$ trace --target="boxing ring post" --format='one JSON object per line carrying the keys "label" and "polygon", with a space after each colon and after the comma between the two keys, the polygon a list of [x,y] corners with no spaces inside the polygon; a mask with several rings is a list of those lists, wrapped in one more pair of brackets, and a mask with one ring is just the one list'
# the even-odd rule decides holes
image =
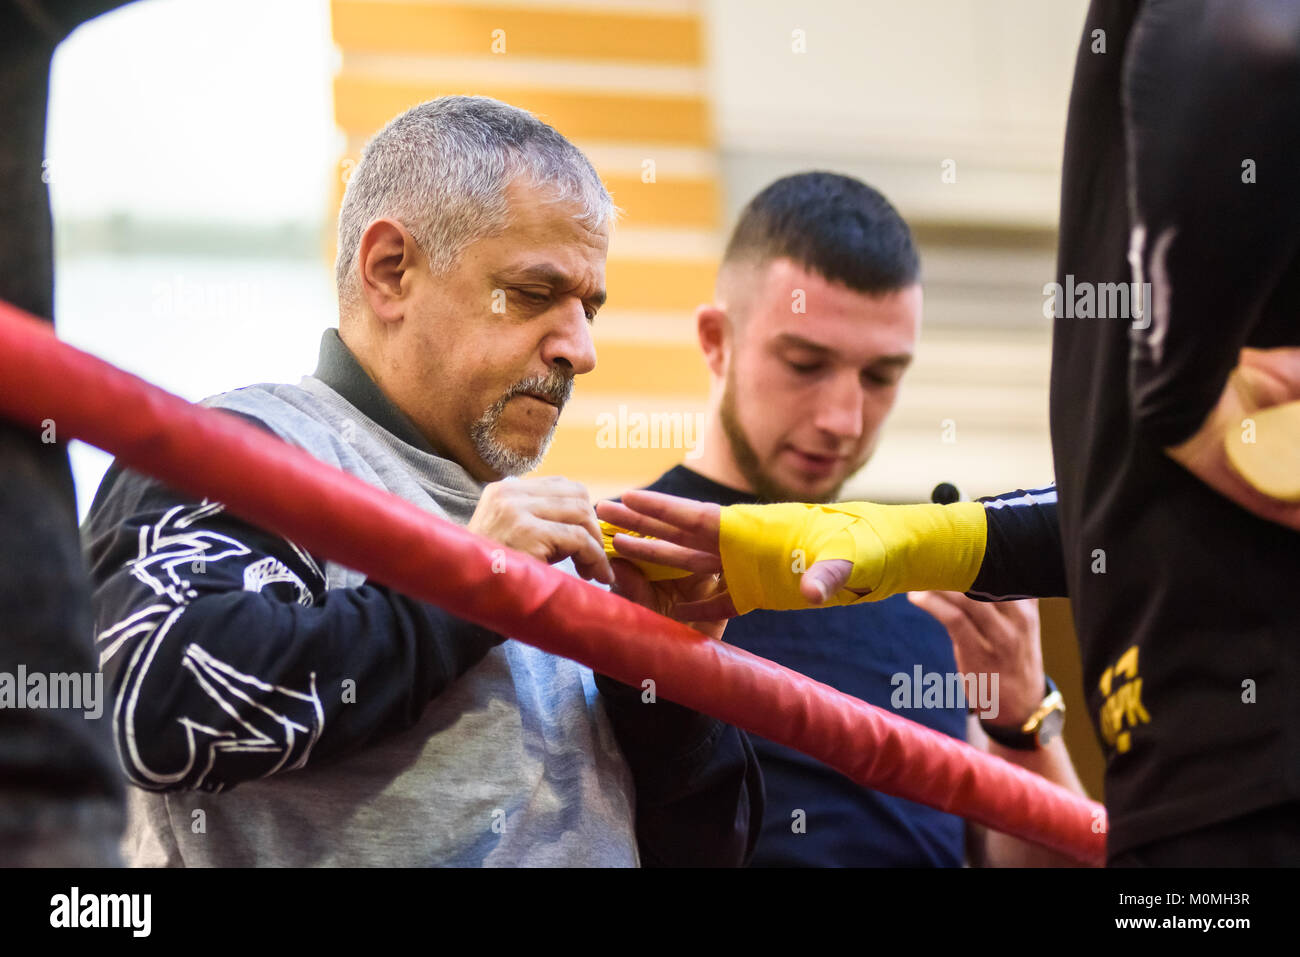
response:
{"label": "boxing ring post", "polygon": [[815,757],[863,786],[938,808],[1097,866],[1105,862],[1105,809],[1015,765],[689,628],[526,556],[485,539],[326,464],[231,415],[194,405],[58,340],[50,325],[0,301],[0,416],[38,428],[52,421],[59,439],[78,438],[112,453],[125,465],[186,493],[222,502],[236,515],[406,594],[637,687],[653,679],[655,694]]}

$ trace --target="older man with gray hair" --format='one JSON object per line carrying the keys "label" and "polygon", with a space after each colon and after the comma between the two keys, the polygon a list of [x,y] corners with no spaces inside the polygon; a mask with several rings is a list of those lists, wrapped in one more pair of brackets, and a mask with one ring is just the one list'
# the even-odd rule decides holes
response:
{"label": "older man with gray hair", "polygon": [[[669,702],[642,703],[640,691],[406,597],[234,517],[219,502],[193,500],[114,463],[102,483],[85,525],[95,591],[96,642],[111,687],[114,737],[132,789],[125,856],[143,865],[536,865],[742,864],[752,852],[762,814],[761,778],[744,733]],[[660,611],[717,589],[711,578],[651,585],[624,563],[609,564],[586,489],[562,478],[516,478],[542,461],[575,378],[596,365],[590,326],[605,298],[604,266],[613,206],[588,159],[556,131],[524,111],[484,97],[444,97],[399,115],[368,144],[348,184],[338,221],[339,327],[324,334],[317,370],[296,384],[258,384],[213,397],[204,404],[238,415],[331,464],[490,539],[624,592]]]}

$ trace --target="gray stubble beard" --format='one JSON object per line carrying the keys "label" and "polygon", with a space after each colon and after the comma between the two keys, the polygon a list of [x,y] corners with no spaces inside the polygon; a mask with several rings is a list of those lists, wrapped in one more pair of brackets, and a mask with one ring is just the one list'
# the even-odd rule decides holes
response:
{"label": "gray stubble beard", "polygon": [[470,429],[470,438],[479,456],[488,467],[502,476],[518,476],[533,471],[541,465],[551,445],[559,420],[558,415],[550,430],[543,438],[536,452],[529,455],[510,448],[500,441],[497,436],[499,421],[509,401],[516,396],[524,393],[539,392],[554,400],[562,410],[572,393],[573,378],[554,368],[548,376],[536,376],[517,383],[482,414]]}

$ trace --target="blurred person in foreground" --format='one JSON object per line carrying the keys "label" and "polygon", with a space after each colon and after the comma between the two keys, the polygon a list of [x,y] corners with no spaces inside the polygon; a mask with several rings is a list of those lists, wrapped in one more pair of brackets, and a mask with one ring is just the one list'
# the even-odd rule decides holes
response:
{"label": "blurred person in foreground", "polygon": [[[77,532],[77,505],[66,445],[59,440],[58,422],[38,430],[0,420],[0,685],[0,745],[0,863],[11,866],[103,866],[120,864],[117,842],[123,828],[125,792],[105,722],[86,719],[102,702],[76,701],[77,707],[33,706],[36,676],[47,689],[76,678],[76,686],[94,688],[96,666],[92,652],[90,590]],[[3,0],[0,4],[0,179],[0,299],[52,323],[54,299],[53,242],[44,148],[50,68],[55,49],[79,24],[124,4],[125,0]]]}

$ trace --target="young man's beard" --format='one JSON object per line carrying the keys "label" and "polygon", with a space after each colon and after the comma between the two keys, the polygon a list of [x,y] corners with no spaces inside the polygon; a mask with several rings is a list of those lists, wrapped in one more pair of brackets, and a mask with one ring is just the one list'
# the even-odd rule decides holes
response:
{"label": "young man's beard", "polygon": [[835,486],[819,496],[813,497],[807,493],[792,489],[775,480],[763,470],[756,452],[746,436],[740,423],[735,401],[734,364],[727,376],[719,411],[719,420],[737,467],[750,486],[760,503],[797,502],[823,503],[836,501],[847,477]]}

